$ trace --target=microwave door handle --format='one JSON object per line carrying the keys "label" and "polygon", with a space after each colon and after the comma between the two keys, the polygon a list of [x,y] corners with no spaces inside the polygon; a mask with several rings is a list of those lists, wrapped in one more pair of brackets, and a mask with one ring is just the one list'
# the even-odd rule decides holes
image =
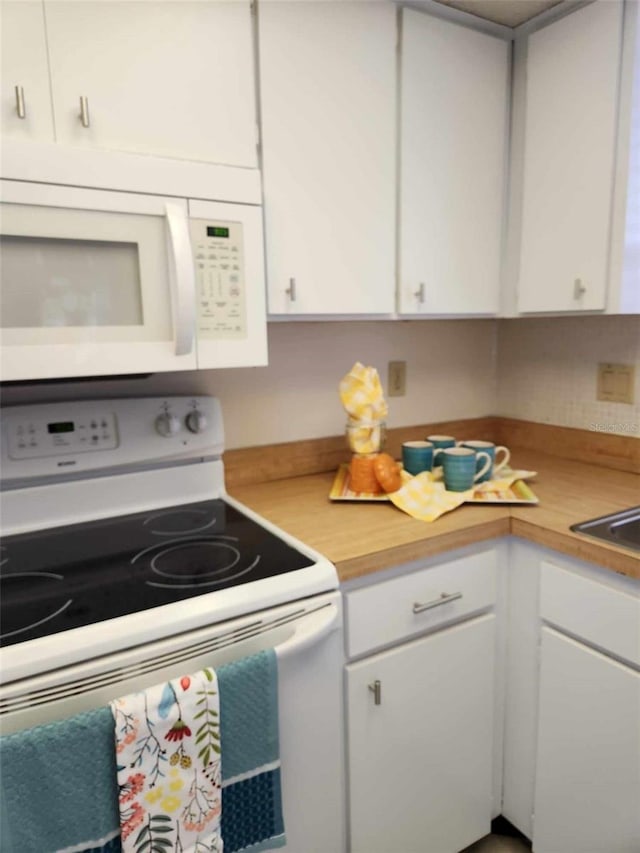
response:
{"label": "microwave door handle", "polygon": [[195,318],[195,270],[187,216],[182,208],[178,204],[167,203],[165,207],[169,237],[170,253],[169,276],[171,291],[173,322],[176,355],[185,355],[191,352],[193,345]]}

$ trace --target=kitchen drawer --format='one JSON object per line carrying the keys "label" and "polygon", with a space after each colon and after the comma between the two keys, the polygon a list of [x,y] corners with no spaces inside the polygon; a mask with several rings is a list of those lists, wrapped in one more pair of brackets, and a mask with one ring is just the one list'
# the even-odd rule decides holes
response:
{"label": "kitchen drawer", "polygon": [[541,598],[540,613],[542,619],[567,632],[636,665],[640,665],[640,597],[559,567],[543,560],[541,570]]}
{"label": "kitchen drawer", "polygon": [[[412,637],[441,625],[455,621],[492,606],[496,600],[497,553],[494,549],[451,561],[434,567],[426,568],[354,591],[346,594],[347,632],[347,655],[351,657]],[[416,605],[430,605],[420,612],[413,612]],[[448,601],[444,596],[453,596]]]}

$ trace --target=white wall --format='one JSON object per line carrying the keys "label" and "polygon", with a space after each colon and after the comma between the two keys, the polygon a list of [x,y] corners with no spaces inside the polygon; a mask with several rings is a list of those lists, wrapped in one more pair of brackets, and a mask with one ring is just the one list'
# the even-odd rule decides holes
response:
{"label": "white wall", "polygon": [[[607,316],[536,318],[501,320],[498,324],[498,414],[525,420],[640,437],[640,316]],[[635,364],[635,403],[629,404],[598,402],[596,398],[597,366],[599,362]]]}
{"label": "white wall", "polygon": [[4,404],[80,398],[185,393],[215,394],[220,398],[225,421],[227,448],[241,447],[342,434],[346,418],[338,393],[338,382],[357,360],[377,368],[386,389],[388,360],[407,361],[407,396],[389,398],[388,426],[402,426],[455,418],[476,417],[495,413],[497,400],[495,352],[496,322],[492,320],[453,321],[302,322],[269,324],[269,367],[165,374],[137,380],[105,380],[5,388]]}
{"label": "white wall", "polygon": [[[390,410],[387,421],[390,427],[496,414],[534,421],[590,429],[595,423],[621,435],[640,435],[640,317],[608,316],[500,320],[269,323],[269,367],[260,368],[161,374],[147,378],[30,385],[3,389],[3,404],[78,398],[182,393],[215,394],[221,398],[229,448],[342,434],[345,420],[338,393],[338,382],[357,359],[377,368],[386,388],[388,360],[407,360],[407,395],[388,399]],[[597,362],[636,364],[635,405],[598,403],[595,399]]]}

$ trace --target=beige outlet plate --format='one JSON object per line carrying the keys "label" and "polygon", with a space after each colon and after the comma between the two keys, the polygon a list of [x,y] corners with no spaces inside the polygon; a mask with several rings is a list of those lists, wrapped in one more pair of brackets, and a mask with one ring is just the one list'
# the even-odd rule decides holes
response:
{"label": "beige outlet plate", "polygon": [[406,393],[406,361],[390,361],[388,364],[388,396],[404,396]]}
{"label": "beige outlet plate", "polygon": [[634,404],[634,392],[635,370],[633,365],[608,363],[599,363],[597,378],[597,400],[601,401]]}

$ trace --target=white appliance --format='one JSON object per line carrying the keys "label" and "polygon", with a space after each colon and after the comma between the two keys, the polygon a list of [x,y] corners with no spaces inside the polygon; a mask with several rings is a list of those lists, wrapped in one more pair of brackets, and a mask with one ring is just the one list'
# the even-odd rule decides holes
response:
{"label": "white appliance", "polygon": [[0,181],[0,311],[2,327],[1,379],[7,381],[263,365],[267,363],[264,253],[261,205],[142,193],[121,192],[19,180]]}
{"label": "white appliance", "polygon": [[225,491],[222,455],[224,438],[219,404],[215,398],[169,398],[72,402],[5,408],[2,420],[2,545],[1,564],[0,733],[6,734],[104,705],[111,699],[208,666],[216,666],[265,648],[274,648],[278,658],[280,742],[286,850],[295,853],[338,853],[345,850],[342,715],[342,610],[335,567],[323,557],[229,497]]}

